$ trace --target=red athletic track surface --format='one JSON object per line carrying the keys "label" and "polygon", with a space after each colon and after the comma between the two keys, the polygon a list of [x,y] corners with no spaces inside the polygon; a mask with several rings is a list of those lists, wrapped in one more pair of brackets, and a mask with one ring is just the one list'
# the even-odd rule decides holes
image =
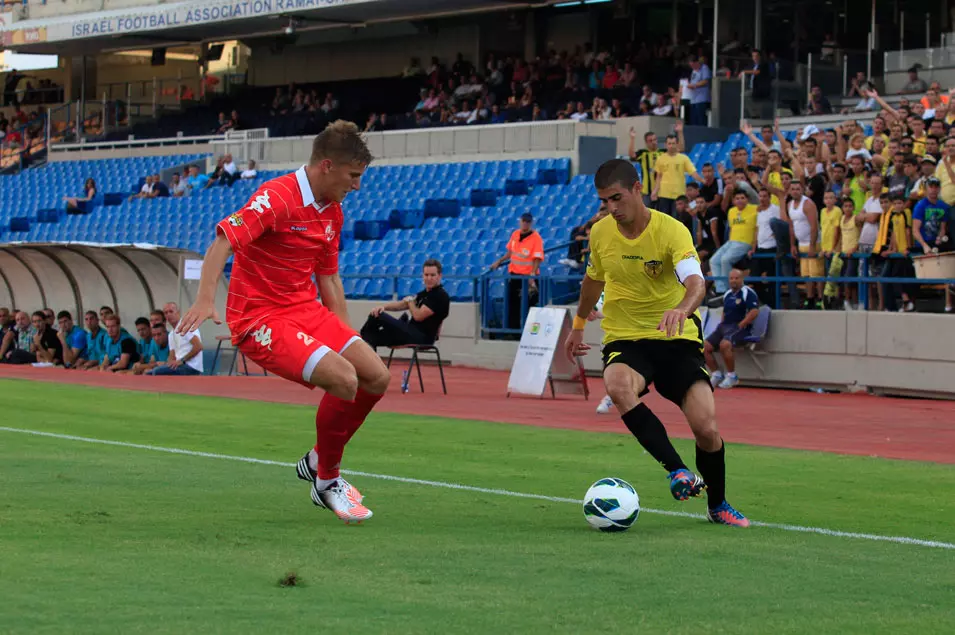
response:
{"label": "red athletic track surface", "polygon": [[[955,464],[955,402],[878,397],[862,394],[820,394],[798,391],[738,388],[717,392],[717,411],[722,434],[728,442],[797,449]],[[559,396],[558,400],[527,397],[505,398],[508,373],[459,367],[445,369],[449,394],[442,396],[436,367],[423,368],[426,393],[421,394],[414,379],[409,394],[400,393],[400,369],[392,368],[394,379],[388,394],[378,407],[380,411],[604,432],[627,433],[617,415],[598,415],[594,413],[603,388],[599,379],[590,379],[591,397],[587,402],[580,396]],[[0,377],[70,383],[131,390],[209,396],[299,404],[317,404],[322,394],[274,377],[140,377],[15,366],[0,366]],[[690,438],[691,434],[678,409],[652,392],[646,400],[676,438]]]}

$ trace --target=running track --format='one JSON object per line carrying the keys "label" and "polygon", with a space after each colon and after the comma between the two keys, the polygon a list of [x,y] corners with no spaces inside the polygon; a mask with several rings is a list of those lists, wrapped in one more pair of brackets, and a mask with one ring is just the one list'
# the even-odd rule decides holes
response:
{"label": "running track", "polygon": [[[721,431],[728,442],[807,450],[955,464],[955,402],[878,397],[862,394],[820,394],[798,391],[737,388],[729,391],[717,391],[717,406]],[[616,433],[627,433],[617,416],[596,415],[594,410],[603,388],[599,379],[589,381],[593,394],[588,402],[580,396],[560,396],[557,400],[522,397],[505,398],[508,373],[457,367],[445,369],[449,394],[442,396],[436,367],[423,367],[426,393],[421,394],[413,380],[411,392],[400,394],[400,369],[393,368],[394,380],[378,411]],[[0,366],[0,377],[87,385],[132,390],[244,399],[297,404],[317,404],[322,394],[274,377],[138,377],[15,366]],[[690,432],[677,408],[654,393],[646,399],[674,437],[690,438]]]}

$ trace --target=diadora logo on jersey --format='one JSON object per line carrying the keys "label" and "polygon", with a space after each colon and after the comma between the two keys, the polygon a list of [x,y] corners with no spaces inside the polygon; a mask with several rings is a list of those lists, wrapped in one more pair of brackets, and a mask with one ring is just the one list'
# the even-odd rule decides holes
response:
{"label": "diadora logo on jersey", "polygon": [[293,225],[289,227],[291,231],[303,232],[307,231],[308,228],[305,226],[299,226]]}
{"label": "diadora logo on jersey", "polygon": [[266,190],[258,196],[250,203],[249,208],[260,214],[264,212],[267,209],[271,210],[272,208],[269,198],[270,192]]}
{"label": "diadora logo on jersey", "polygon": [[270,350],[271,350],[272,336],[272,330],[265,325],[262,325],[258,330],[252,333],[253,339],[260,345]]}
{"label": "diadora logo on jersey", "polygon": [[302,340],[306,346],[310,346],[315,342],[314,338],[302,332],[297,332],[297,339]]}
{"label": "diadora logo on jersey", "polygon": [[239,227],[243,225],[243,219],[237,212],[229,216],[228,220],[231,225],[235,227]]}
{"label": "diadora logo on jersey", "polygon": [[623,254],[621,257],[625,260],[635,260],[640,261],[644,260],[642,256],[638,255],[627,254]]}

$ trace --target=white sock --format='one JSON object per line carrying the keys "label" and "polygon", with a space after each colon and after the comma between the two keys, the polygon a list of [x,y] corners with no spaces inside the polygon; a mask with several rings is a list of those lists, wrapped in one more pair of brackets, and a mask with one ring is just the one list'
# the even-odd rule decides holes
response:
{"label": "white sock", "polygon": [[318,463],[318,457],[317,452],[313,449],[309,451],[308,456],[308,465],[313,471],[317,471]]}
{"label": "white sock", "polygon": [[332,479],[316,479],[316,490],[323,491],[327,489],[338,480],[337,477]]}
{"label": "white sock", "polygon": [[730,372],[726,375],[729,377],[734,379],[737,378],[737,374],[734,372]]}

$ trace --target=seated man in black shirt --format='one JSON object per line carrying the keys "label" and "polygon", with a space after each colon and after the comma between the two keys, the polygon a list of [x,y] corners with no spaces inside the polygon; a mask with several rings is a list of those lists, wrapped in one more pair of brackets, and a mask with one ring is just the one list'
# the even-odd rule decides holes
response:
{"label": "seated man in black shirt", "polygon": [[[441,285],[441,276],[442,268],[440,262],[434,259],[429,259],[423,263],[423,273],[424,289],[415,296],[409,296],[401,300],[387,303],[372,310],[368,319],[360,332],[362,338],[373,348],[380,346],[398,346],[410,344],[433,345],[443,321],[449,313],[450,299],[447,293]],[[384,311],[409,311],[399,319],[389,315]]]}
{"label": "seated man in black shirt", "polygon": [[54,329],[48,325],[46,314],[42,311],[36,311],[32,317],[32,323],[37,332],[34,338],[34,342],[36,361],[41,363],[58,364],[63,364],[63,346]]}

